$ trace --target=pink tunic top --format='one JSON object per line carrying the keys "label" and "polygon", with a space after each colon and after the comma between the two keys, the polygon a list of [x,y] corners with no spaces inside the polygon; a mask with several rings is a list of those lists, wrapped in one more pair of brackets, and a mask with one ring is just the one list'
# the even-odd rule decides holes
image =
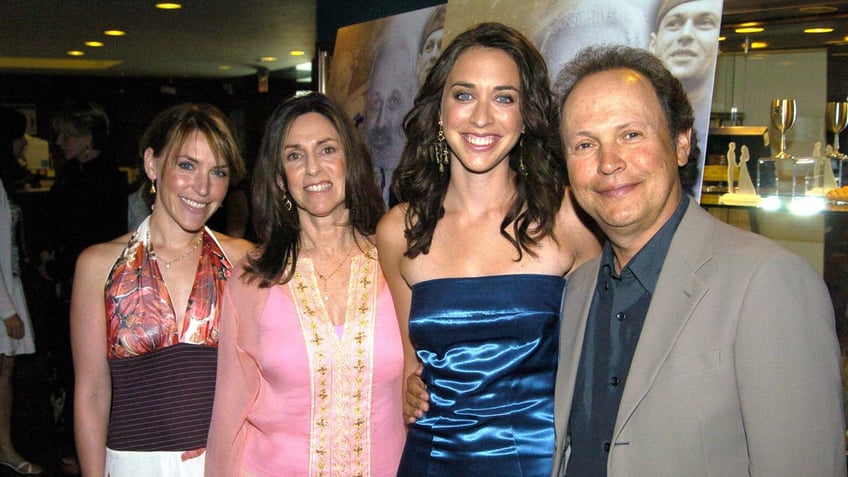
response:
{"label": "pink tunic top", "polygon": [[241,471],[260,476],[395,476],[405,437],[402,414],[401,385],[403,354],[394,306],[374,251],[352,258],[345,325],[340,339],[318,294],[318,287],[311,261],[301,258],[294,278],[286,285],[262,289],[238,279],[229,281],[224,294],[216,396],[207,450],[206,475],[238,475]]}

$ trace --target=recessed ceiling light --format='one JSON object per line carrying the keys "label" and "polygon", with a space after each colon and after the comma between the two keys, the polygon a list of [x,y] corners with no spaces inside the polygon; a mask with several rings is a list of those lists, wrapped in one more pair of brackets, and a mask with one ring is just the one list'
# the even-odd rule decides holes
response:
{"label": "recessed ceiling light", "polygon": [[221,65],[217,68],[220,70],[224,71],[228,71],[232,69],[233,68],[229,65]]}
{"label": "recessed ceiling light", "polygon": [[764,31],[764,27],[741,27],[743,28],[738,28],[734,31],[737,33],[743,34],[748,33],[758,33]]}
{"label": "recessed ceiling light", "polygon": [[760,26],[762,25],[758,22],[745,22],[738,25],[740,27],[749,27]]}
{"label": "recessed ceiling light", "polygon": [[79,50],[71,50],[66,53],[70,56],[83,56],[84,54],[84,52]]}
{"label": "recessed ceiling light", "polygon": [[292,50],[294,51],[290,51],[290,55],[293,56],[301,56],[305,55],[305,52],[301,50]]}
{"label": "recessed ceiling light", "polygon": [[295,67],[297,71],[312,71],[312,66],[311,62],[306,62],[298,64]]}
{"label": "recessed ceiling light", "polygon": [[755,41],[750,43],[750,48],[753,49],[762,49],[767,48],[768,44],[767,42],[766,42]]}
{"label": "recessed ceiling light", "polygon": [[181,9],[182,5],[178,3],[169,3],[161,2],[163,3],[158,3],[155,5],[157,9],[170,10],[174,10]]}
{"label": "recessed ceiling light", "polygon": [[817,14],[832,13],[838,11],[838,8],[831,6],[808,6],[804,7],[800,7],[799,10],[800,12],[808,14]]}
{"label": "recessed ceiling light", "polygon": [[718,39],[718,41],[725,41],[727,37],[725,36],[719,36]]}
{"label": "recessed ceiling light", "polygon": [[260,62],[270,62],[277,61],[277,57],[271,56],[265,56],[260,58]]}
{"label": "recessed ceiling light", "polygon": [[104,45],[104,43],[99,41],[86,41],[85,44],[86,46],[93,47],[103,47]]}
{"label": "recessed ceiling light", "polygon": [[816,28],[811,28],[803,29],[804,33],[813,34],[830,33],[834,30],[833,28],[825,27],[814,27]]}
{"label": "recessed ceiling light", "polygon": [[104,34],[108,36],[122,36],[126,35],[126,32],[122,30],[112,29],[113,30],[108,30],[104,31]]}

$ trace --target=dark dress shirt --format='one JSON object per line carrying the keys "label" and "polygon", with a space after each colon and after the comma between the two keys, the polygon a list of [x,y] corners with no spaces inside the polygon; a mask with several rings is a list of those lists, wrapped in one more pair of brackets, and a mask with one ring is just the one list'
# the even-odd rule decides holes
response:
{"label": "dark dress shirt", "polygon": [[609,241],[604,244],[597,283],[586,325],[586,330],[576,380],[568,430],[571,452],[565,473],[566,477],[606,476],[608,454],[611,446],[616,417],[632,359],[635,352],[644,321],[671,241],[688,205],[689,197],[684,194],[683,198],[674,213],[664,225],[617,275],[615,271],[615,259]]}

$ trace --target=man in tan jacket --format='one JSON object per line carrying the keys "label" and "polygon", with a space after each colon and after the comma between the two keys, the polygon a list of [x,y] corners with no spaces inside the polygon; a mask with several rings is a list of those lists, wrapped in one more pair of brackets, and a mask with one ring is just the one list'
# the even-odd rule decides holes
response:
{"label": "man in tan jacket", "polygon": [[554,89],[561,95],[562,119],[560,126],[571,184],[577,201],[608,237],[602,255],[571,274],[564,298],[555,415],[558,445],[552,476],[846,476],[838,346],[830,297],[819,274],[804,260],[764,238],[724,224],[705,212],[683,191],[677,170],[686,164],[694,141],[692,108],[681,85],[657,58],[645,51],[624,47],[604,47],[585,50],[559,72]]}

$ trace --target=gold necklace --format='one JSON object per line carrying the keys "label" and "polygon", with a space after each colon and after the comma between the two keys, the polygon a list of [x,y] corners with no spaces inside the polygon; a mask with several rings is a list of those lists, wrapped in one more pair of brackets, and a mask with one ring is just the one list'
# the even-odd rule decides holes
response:
{"label": "gold necklace", "polygon": [[313,261],[313,269],[316,275],[322,284],[322,298],[326,303],[329,299],[328,286],[328,280],[332,277],[339,271],[342,266],[350,257],[355,247],[352,245],[343,259],[336,267],[332,272],[327,275],[324,275],[320,273],[315,266],[314,258]]}
{"label": "gold necklace", "polygon": [[166,270],[170,270],[172,264],[181,260],[187,257],[195,251],[201,245],[203,236],[202,234],[194,241],[192,245],[188,250],[178,257],[171,260],[166,260],[157,256],[153,248],[152,242],[149,238],[149,231],[148,233],[148,241],[150,244],[151,251],[151,255],[153,259],[161,262],[164,266]]}

